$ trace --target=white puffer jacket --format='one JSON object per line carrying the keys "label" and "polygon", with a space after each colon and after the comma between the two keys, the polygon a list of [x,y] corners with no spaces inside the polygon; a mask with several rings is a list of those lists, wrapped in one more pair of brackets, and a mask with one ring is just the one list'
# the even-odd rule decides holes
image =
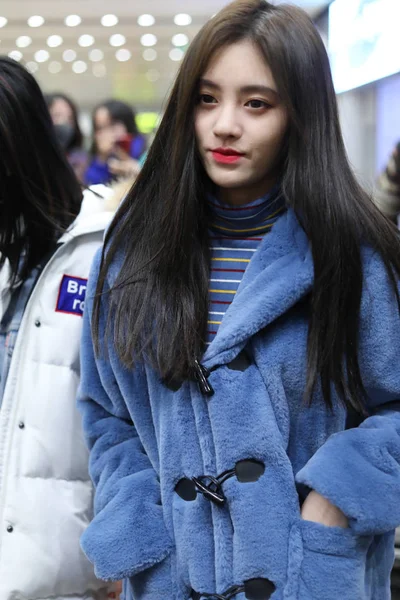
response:
{"label": "white puffer jacket", "polygon": [[[61,238],[59,247],[44,269],[27,304],[16,341],[0,414],[0,600],[103,600],[107,594],[107,585],[95,578],[92,568],[80,548],[79,539],[92,516],[92,487],[88,474],[88,457],[75,400],[79,379],[79,350],[86,282],[93,256],[101,244],[105,229],[113,214],[104,210],[104,201],[87,191],[81,213],[69,231]],[[0,311],[8,305],[3,273],[3,287],[0,293]],[[107,188],[95,186],[98,192],[107,195]]]}

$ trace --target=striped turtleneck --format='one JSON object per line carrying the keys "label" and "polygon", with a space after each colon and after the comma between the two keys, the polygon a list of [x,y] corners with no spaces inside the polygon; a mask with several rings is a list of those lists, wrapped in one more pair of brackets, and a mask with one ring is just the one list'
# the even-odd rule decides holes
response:
{"label": "striped turtleneck", "polygon": [[269,232],[277,219],[285,210],[285,203],[277,185],[268,195],[249,203],[236,208],[222,203],[214,197],[210,197],[209,202],[211,213],[210,235],[211,247],[211,271],[209,291],[209,310],[206,342],[208,346],[215,336],[222,321],[224,315],[234,298],[247,266],[258,247],[265,234]]}

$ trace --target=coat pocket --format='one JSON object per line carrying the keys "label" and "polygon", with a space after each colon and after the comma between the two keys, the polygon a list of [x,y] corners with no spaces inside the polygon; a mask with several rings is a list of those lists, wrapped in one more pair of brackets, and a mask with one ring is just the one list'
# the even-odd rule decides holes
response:
{"label": "coat pocket", "polygon": [[327,527],[318,523],[299,519],[292,527],[289,540],[288,577],[283,600],[365,600],[365,581],[366,555],[373,538],[357,536],[350,530],[334,527]]}

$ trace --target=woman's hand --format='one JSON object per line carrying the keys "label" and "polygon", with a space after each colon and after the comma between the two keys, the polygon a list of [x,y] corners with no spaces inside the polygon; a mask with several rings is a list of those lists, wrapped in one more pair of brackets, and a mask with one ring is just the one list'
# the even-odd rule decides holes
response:
{"label": "woman's hand", "polygon": [[114,175],[125,178],[136,178],[139,173],[141,169],[139,162],[132,158],[128,157],[124,159],[112,158],[108,159],[108,165],[110,170]]}
{"label": "woman's hand", "polygon": [[122,580],[111,585],[108,593],[107,598],[111,600],[117,600],[119,599],[122,592]]}
{"label": "woman's hand", "polygon": [[307,497],[302,506],[301,515],[304,520],[320,523],[328,527],[335,527],[348,528],[348,519],[341,510],[332,504],[325,498],[315,491],[312,490]]}

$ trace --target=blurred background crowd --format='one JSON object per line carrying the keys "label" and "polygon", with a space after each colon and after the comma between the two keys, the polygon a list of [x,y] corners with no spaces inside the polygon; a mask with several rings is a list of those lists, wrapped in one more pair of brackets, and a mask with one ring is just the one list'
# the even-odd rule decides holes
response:
{"label": "blurred background crowd", "polygon": [[[80,181],[85,185],[104,183],[126,177],[133,178],[143,162],[152,135],[157,125],[169,87],[187,47],[201,26],[226,4],[227,0],[206,0],[199,2],[152,0],[116,0],[112,3],[73,0],[56,2],[23,0],[2,0],[0,8],[0,53],[21,62],[34,74],[45,93],[58,136]],[[296,4],[307,10],[314,20],[329,50],[347,149],[354,168],[365,186],[372,188],[385,169],[400,136],[400,117],[397,107],[400,90],[400,60],[397,50],[397,27],[400,5],[397,0],[299,0]],[[380,179],[385,192],[394,193],[393,180]],[[393,214],[397,212],[397,202],[389,203],[388,209]]]}

